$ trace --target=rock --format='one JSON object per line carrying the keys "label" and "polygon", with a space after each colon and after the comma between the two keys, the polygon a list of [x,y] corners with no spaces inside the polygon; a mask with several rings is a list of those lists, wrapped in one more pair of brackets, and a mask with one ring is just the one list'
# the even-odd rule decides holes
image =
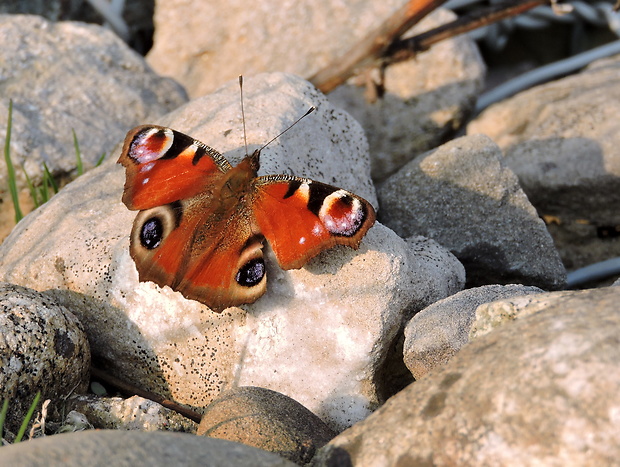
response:
{"label": "rock", "polygon": [[[282,71],[308,77],[347,53],[351,48],[379,26],[403,4],[396,0],[382,2],[362,1],[353,6],[334,1],[323,2],[320,6],[308,1],[284,3],[274,0],[263,0],[250,9],[241,1],[188,4],[175,0],[156,4],[154,21],[155,25],[154,44],[147,57],[149,64],[160,74],[173,77],[185,86],[191,96],[196,97],[212,92],[223,83],[236,77],[241,73],[248,75],[264,72]],[[453,68],[462,69],[461,58],[451,58]],[[444,77],[438,73],[427,81],[443,83]],[[173,25],[184,24],[182,30]],[[461,37],[460,42],[472,43]],[[455,71],[450,69],[449,74],[454,77]],[[444,50],[455,46],[449,44]],[[259,42],[260,48],[254,47]]]}
{"label": "rock", "polygon": [[411,161],[382,185],[378,192],[381,209],[378,219],[401,236],[422,235],[433,239],[451,251],[466,266],[468,287],[491,284],[522,283],[548,289],[559,289],[565,285],[566,274],[552,240],[543,223],[521,189],[516,177],[501,161],[501,152],[493,142],[483,135],[476,135],[456,139]]}
{"label": "rock", "polygon": [[405,328],[404,355],[404,362],[415,378],[419,379],[430,371],[448,362],[469,340],[470,329],[476,317],[476,311],[484,304],[493,305],[498,300],[510,298],[504,302],[510,303],[519,298],[527,299],[529,295],[543,292],[540,288],[518,285],[490,285],[476,288],[464,290],[434,303],[418,313],[411,319]]}
{"label": "rock", "polygon": [[576,292],[549,302],[547,307],[532,315],[519,319],[467,344],[447,364],[406,388],[369,417],[336,437],[317,454],[316,466],[333,465],[335,460],[349,461],[351,465],[613,465],[620,455],[620,418],[617,413],[620,402],[620,344],[620,316],[617,305],[620,295],[619,288],[608,288]]}
{"label": "rock", "polygon": [[620,255],[620,246],[616,226],[620,224],[620,214],[615,207],[620,201],[620,154],[617,149],[620,144],[620,123],[616,117],[620,107],[620,55],[594,62],[580,73],[529,89],[490,107],[468,126],[468,132],[488,134],[504,151],[504,161],[517,175],[525,193],[542,216],[547,218],[550,230],[566,267],[570,270]]}
{"label": "rock", "polygon": [[83,466],[86,458],[89,466],[102,467],[113,465],[145,465],[156,466],[185,465],[190,466],[207,465],[211,467],[227,467],[232,465],[242,467],[295,467],[293,463],[271,453],[237,443],[185,434],[166,432],[145,432],[112,430],[91,430],[81,432],[56,435],[3,447],[1,461],[7,465],[21,465],[33,467],[76,467]]}
{"label": "rock", "polygon": [[48,398],[52,401],[52,407],[62,404],[64,400],[69,394],[83,392],[87,389],[90,363],[90,352],[88,342],[82,326],[75,316],[66,308],[43,294],[27,288],[0,282],[0,376],[0,401],[9,400],[9,409],[3,429],[17,432],[37,392],[41,391],[41,403]]}
{"label": "rock", "polygon": [[88,395],[76,396],[68,399],[66,408],[82,413],[95,428],[151,431],[164,430],[180,432],[195,432],[197,424],[174,411],[148,399],[136,396],[125,399],[118,397],[100,397],[90,394]]}
{"label": "rock", "polygon": [[230,390],[215,399],[206,409],[197,432],[198,435],[238,442],[274,453],[303,466],[310,461],[318,448],[324,445],[336,435],[323,421],[296,401],[280,393],[259,387],[239,387]]}
{"label": "rock", "polygon": [[[476,99],[483,86],[485,67],[474,41],[462,36],[435,44],[429,51],[419,54],[415,59],[391,65],[386,68],[384,78],[385,94],[371,103],[368,99],[366,88],[369,78],[366,74],[355,77],[329,94],[329,100],[335,105],[344,109],[361,123],[369,138],[373,180],[382,181],[416,156],[439,145],[459,127],[472,109]],[[408,36],[415,35],[456,19],[456,15],[448,10],[436,10],[408,32]]]}
{"label": "rock", "polygon": [[559,291],[561,292],[546,293],[516,296],[505,300],[501,299],[491,302],[482,304],[475,309],[475,317],[469,329],[469,339],[471,340],[486,334],[497,328],[517,319],[525,317],[543,310],[564,298],[570,298],[574,296],[574,291]]}
{"label": "rock", "polygon": [[[40,182],[45,162],[52,173],[60,178],[68,176],[77,167],[72,130],[76,133],[85,168],[92,168],[103,153],[109,153],[131,127],[172,110],[187,100],[184,90],[171,80],[156,76],[142,58],[111,32],[102,27],[70,22],[49,22],[38,16],[16,15],[0,15],[0,76],[0,94],[7,97],[0,104],[0,134],[6,135],[9,98],[13,101],[11,156],[20,189],[27,186],[22,166],[35,183]],[[4,158],[0,158],[0,186],[6,186],[7,172]]]}
{"label": "rock", "polygon": [[[198,409],[205,406],[226,387],[245,385],[265,387],[291,396],[327,422],[334,429],[341,429],[368,415],[383,399],[375,373],[383,366],[387,352],[406,315],[463,288],[463,270],[458,261],[436,244],[420,245],[416,252],[390,230],[378,224],[369,231],[358,251],[343,247],[324,252],[301,269],[282,272],[268,256],[268,292],[254,304],[216,314],[198,302],[187,300],[167,287],[161,289],[151,282],[141,283],[128,250],[128,237],[135,215],[120,202],[124,180],[123,168],[107,163],[72,182],[42,208],[25,218],[0,247],[0,277],[47,291],[76,312],[87,328],[97,366],[138,386]],[[272,74],[246,80],[245,114],[250,151],[279,132],[313,103],[319,110],[264,150],[260,173],[294,173],[346,187],[374,203],[374,191],[368,175],[367,147],[360,126],[343,112],[333,108],[308,83],[290,75]],[[235,164],[244,152],[236,80],[218,92],[192,102],[172,115],[157,121],[193,135],[219,149]]]}
{"label": "rock", "polygon": [[[160,2],[156,4],[154,45],[148,55],[148,62],[161,74],[173,77],[185,85],[191,96],[204,95],[241,72],[247,75],[263,72],[283,71],[294,73],[307,78],[345,55],[357,44],[402,6],[402,2],[391,0],[382,2],[358,1],[353,5],[328,0],[320,5],[308,1],[283,3],[276,0],[263,0],[254,8],[248,9],[243,2],[211,2],[207,4],[192,4],[176,1]],[[329,99],[333,104],[349,112],[361,123],[369,138],[373,179],[382,180],[416,155],[436,146],[463,123],[464,118],[471,110],[484,81],[485,67],[474,42],[465,35],[439,43],[410,60],[387,67],[383,82],[377,70],[361,74],[329,94]],[[454,13],[438,9],[405,34],[411,35],[425,31],[456,18]],[[379,81],[385,89],[385,94],[372,102],[365,95],[365,85]],[[247,45],[260,42],[260,49]],[[180,31],[177,24],[185,24]]]}

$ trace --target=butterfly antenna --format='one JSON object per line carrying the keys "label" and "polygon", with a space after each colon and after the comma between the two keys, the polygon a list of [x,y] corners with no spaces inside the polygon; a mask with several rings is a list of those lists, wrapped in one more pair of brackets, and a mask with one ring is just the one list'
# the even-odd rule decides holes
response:
{"label": "butterfly antenna", "polygon": [[243,128],[243,134],[244,138],[245,150],[246,155],[248,155],[247,135],[246,130],[246,126],[244,109],[243,88],[243,76],[239,75],[240,97]]}
{"label": "butterfly antenna", "polygon": [[259,151],[260,152],[267,146],[277,139],[293,127],[298,123],[304,118],[317,109],[313,106],[307,110],[305,114],[300,117],[293,123],[291,125],[269,141],[260,148]]}

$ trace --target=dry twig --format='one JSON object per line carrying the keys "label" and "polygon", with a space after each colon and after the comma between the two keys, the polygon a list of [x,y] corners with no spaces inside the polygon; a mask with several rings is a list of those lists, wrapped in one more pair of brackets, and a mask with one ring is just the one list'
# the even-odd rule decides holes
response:
{"label": "dry twig", "polygon": [[309,79],[315,86],[324,93],[328,93],[364,68],[375,65],[377,61],[383,56],[390,44],[423,18],[448,0],[409,0],[406,4],[385,21],[379,28],[365,38],[342,57],[314,75]]}

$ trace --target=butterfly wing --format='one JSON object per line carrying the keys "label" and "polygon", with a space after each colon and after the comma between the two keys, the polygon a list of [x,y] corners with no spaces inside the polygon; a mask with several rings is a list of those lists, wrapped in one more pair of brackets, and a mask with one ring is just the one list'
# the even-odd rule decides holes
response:
{"label": "butterfly wing", "polygon": [[141,281],[152,281],[161,286],[169,286],[174,290],[180,291],[186,298],[197,300],[218,312],[230,306],[253,302],[264,293],[266,285],[265,270],[262,248],[264,238],[252,228],[251,216],[243,212],[231,213],[221,213],[228,208],[216,198],[200,195],[196,197],[142,211],[137,216],[132,229],[130,251],[135,262]]}
{"label": "butterfly wing", "polygon": [[143,210],[190,198],[202,192],[231,169],[230,164],[219,152],[184,134],[171,129],[154,125],[143,125],[135,128],[128,133],[118,162],[126,168],[126,179],[123,197],[123,201],[130,210]]}
{"label": "butterfly wing", "polygon": [[[119,161],[126,169],[126,180],[123,201],[129,209],[140,211],[134,222],[131,235],[130,252],[142,281],[153,281],[162,287],[166,285],[188,297],[206,304],[216,312],[231,306],[252,302],[265,292],[265,270],[262,251],[263,238],[253,224],[251,211],[241,200],[255,174],[247,164],[232,168],[226,159],[213,149],[188,136],[169,128],[149,125],[135,128],[128,133]],[[238,188],[239,193],[232,193],[231,186]]]}
{"label": "butterfly wing", "polygon": [[308,179],[282,175],[258,177],[255,182],[253,208],[255,220],[261,232],[268,241],[282,269],[293,269],[302,267],[309,259],[321,252],[336,245],[346,245],[357,249],[363,237],[375,221],[376,215],[372,205],[364,199],[348,191]]}

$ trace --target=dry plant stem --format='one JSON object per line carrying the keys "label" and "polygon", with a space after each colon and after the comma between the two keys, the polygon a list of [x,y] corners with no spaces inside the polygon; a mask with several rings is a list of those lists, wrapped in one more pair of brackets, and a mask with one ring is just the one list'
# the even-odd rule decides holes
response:
{"label": "dry plant stem", "polygon": [[328,93],[344,82],[349,78],[363,69],[376,64],[375,62],[381,58],[392,42],[403,34],[427,15],[448,0],[409,0],[406,4],[385,21],[380,27],[369,35],[344,55],[333,62],[328,66],[311,77],[309,81],[323,93]]}
{"label": "dry plant stem", "polygon": [[458,35],[499,21],[503,19],[521,14],[540,5],[550,3],[550,0],[512,0],[493,5],[421,34],[402,40],[395,40],[386,52],[384,64],[394,63],[410,59],[420,52],[426,50],[436,43]]}
{"label": "dry plant stem", "polygon": [[185,417],[199,423],[201,419],[202,415],[175,402],[145,390],[141,389],[112,376],[97,368],[91,367],[91,376],[100,380],[114,387],[120,392],[126,395],[136,395],[153,401],[167,408],[175,411]]}

